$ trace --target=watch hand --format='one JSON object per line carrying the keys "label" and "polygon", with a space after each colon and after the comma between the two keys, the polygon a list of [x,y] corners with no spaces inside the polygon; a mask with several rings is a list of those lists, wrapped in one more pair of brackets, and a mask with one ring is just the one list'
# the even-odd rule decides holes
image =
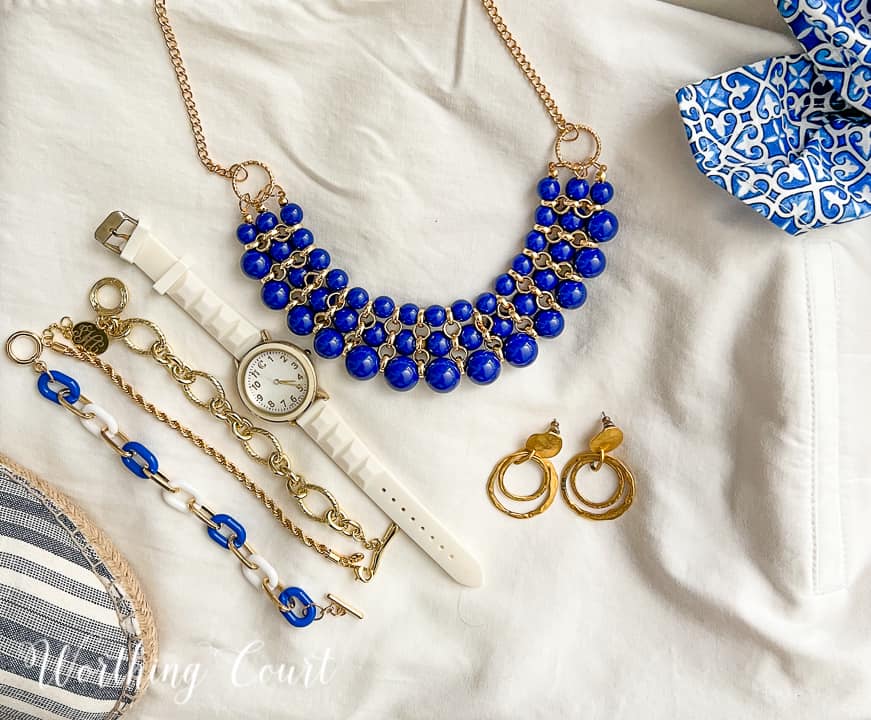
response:
{"label": "watch hand", "polygon": [[284,380],[276,379],[272,382],[277,385],[290,385],[295,387],[299,389],[303,389],[303,384],[296,381],[290,380]]}

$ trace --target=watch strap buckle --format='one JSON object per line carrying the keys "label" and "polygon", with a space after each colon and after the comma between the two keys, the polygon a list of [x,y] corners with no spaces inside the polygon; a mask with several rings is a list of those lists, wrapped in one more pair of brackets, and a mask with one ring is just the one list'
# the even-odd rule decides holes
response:
{"label": "watch strap buckle", "polygon": [[121,254],[124,245],[130,238],[138,226],[139,221],[123,211],[117,210],[109,214],[98,227],[94,234],[95,239],[107,249],[116,254]]}

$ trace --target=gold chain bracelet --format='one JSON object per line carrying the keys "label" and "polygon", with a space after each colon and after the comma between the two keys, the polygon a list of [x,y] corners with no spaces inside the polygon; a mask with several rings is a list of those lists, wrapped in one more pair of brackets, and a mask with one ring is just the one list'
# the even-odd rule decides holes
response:
{"label": "gold chain bracelet", "polygon": [[[309,482],[292,468],[289,458],[275,435],[234,410],[219,380],[210,374],[190,368],[173,352],[160,328],[149,320],[138,318],[122,319],[113,313],[98,313],[96,327],[112,339],[121,339],[135,353],[152,357],[181,387],[186,397],[194,404],[209,411],[212,416],[226,424],[251,458],[269,468],[272,474],[284,480],[288,491],[308,518],[325,525],[358,543],[371,553],[368,565],[361,565],[363,553],[342,554],[308,535],[288,517],[274,499],[225,456],[190,429],[144,398],[112,365],[80,346],[71,346],[57,340],[55,332],[75,344],[79,326],[67,317],[43,330],[43,344],[56,352],[89,364],[101,370],[121,390],[142,409],[177,432],[214,460],[235,478],[264,505],[283,526],[302,542],[329,560],[352,571],[356,579],[365,582],[371,581],[377,571],[382,554],[397,528],[392,522],[382,537],[367,538],[360,523],[349,518],[340,507],[334,495],[323,487]],[[149,346],[136,344],[130,335],[136,327],[144,327],[153,334],[154,339]],[[305,502],[310,493],[320,494],[328,503],[327,509],[320,513],[314,512]],[[215,392],[207,400],[194,394],[193,386],[199,380],[205,380]],[[258,434],[272,446],[268,455],[257,451],[252,442]]]}

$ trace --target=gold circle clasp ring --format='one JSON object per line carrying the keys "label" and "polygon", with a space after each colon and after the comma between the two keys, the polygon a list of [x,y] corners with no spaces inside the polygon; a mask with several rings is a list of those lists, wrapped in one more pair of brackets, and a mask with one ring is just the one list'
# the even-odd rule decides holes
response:
{"label": "gold circle clasp ring", "polygon": [[[513,518],[526,519],[533,517],[542,513],[550,507],[556,497],[559,480],[556,470],[552,463],[547,460],[528,450],[522,450],[504,457],[498,462],[489,476],[487,490],[490,500],[497,509]],[[521,464],[531,460],[542,470],[542,477],[539,487],[531,493],[525,495],[512,492],[505,486],[505,476],[507,471],[511,466]],[[543,497],[541,503],[531,510],[524,512],[515,511],[505,506],[497,493],[497,489],[502,496],[510,500],[520,503],[533,502]]]}
{"label": "gold circle clasp ring", "polygon": [[[618,459],[600,452],[591,451],[578,454],[572,458],[563,469],[560,486],[563,498],[572,510],[582,517],[593,520],[611,520],[620,517],[633,503],[636,490],[635,479],[630,469]],[[610,467],[617,476],[617,485],[610,497],[600,502],[589,500],[579,490],[577,484],[577,474],[584,467],[590,465],[594,471],[599,471],[604,464]]]}
{"label": "gold circle clasp ring", "polygon": [[[556,161],[550,163],[549,167],[551,174],[555,174],[560,167],[569,169],[579,176],[586,174],[590,167],[597,165],[601,152],[602,145],[600,136],[589,126],[577,123],[569,123],[560,129],[555,142],[554,149]],[[563,154],[563,143],[573,143],[579,141],[584,134],[593,141],[593,152],[584,159],[577,161],[567,160]]]}
{"label": "gold circle clasp ring", "polygon": [[[127,287],[120,279],[112,277],[104,277],[94,283],[89,294],[89,300],[92,307],[98,315],[107,315],[111,316],[120,314],[127,305],[129,298]],[[107,306],[102,304],[100,300],[100,292],[108,286],[116,290],[118,294],[118,300],[114,306]]]}
{"label": "gold circle clasp ring", "polygon": [[[271,170],[265,163],[255,160],[248,160],[240,163],[236,163],[230,167],[232,188],[241,204],[252,206],[258,206],[265,202],[272,194],[275,188],[275,179]],[[247,191],[243,191],[241,185],[249,179],[250,175],[249,168],[259,167],[267,177],[267,181],[255,195]]]}
{"label": "gold circle clasp ring", "polygon": [[[41,355],[43,347],[43,343],[39,336],[32,332],[28,331],[18,331],[11,334],[7,339],[5,345],[5,352],[8,358],[14,362],[21,365],[29,365],[37,361]],[[25,354],[19,355],[15,350],[14,345],[23,341],[29,341],[32,346],[30,354]]]}

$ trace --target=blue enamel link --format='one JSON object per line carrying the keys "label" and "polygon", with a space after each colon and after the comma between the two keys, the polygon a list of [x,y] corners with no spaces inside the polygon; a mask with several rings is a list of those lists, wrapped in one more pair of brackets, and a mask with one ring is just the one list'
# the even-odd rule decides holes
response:
{"label": "blue enamel link", "polygon": [[38,379],[37,386],[41,395],[55,403],[60,404],[58,391],[53,390],[49,384],[53,382],[62,386],[66,389],[65,401],[71,404],[77,402],[80,396],[80,387],[77,381],[63,373],[55,370],[51,370],[41,374]]}
{"label": "blue enamel link", "polygon": [[298,587],[288,587],[282,591],[279,597],[279,602],[285,606],[290,606],[294,600],[301,604],[304,609],[304,615],[297,615],[292,609],[282,613],[285,618],[292,626],[300,628],[309,626],[315,619],[317,613],[317,609],[314,603],[305,591]]}
{"label": "blue enamel link", "polygon": [[[214,514],[211,519],[219,528],[224,527],[228,528],[234,535],[232,539],[234,547],[238,549],[242,547],[246,541],[247,537],[247,533],[244,527],[236,520],[232,516],[225,514]],[[221,533],[219,529],[209,528],[208,533],[213,541],[225,549],[229,549],[230,539]]]}
{"label": "blue enamel link", "polygon": [[150,450],[139,442],[129,441],[122,448],[125,452],[130,453],[129,457],[122,456],[121,460],[128,470],[140,478],[146,479],[150,476],[145,472],[146,467],[151,474],[158,472],[158,459]]}

